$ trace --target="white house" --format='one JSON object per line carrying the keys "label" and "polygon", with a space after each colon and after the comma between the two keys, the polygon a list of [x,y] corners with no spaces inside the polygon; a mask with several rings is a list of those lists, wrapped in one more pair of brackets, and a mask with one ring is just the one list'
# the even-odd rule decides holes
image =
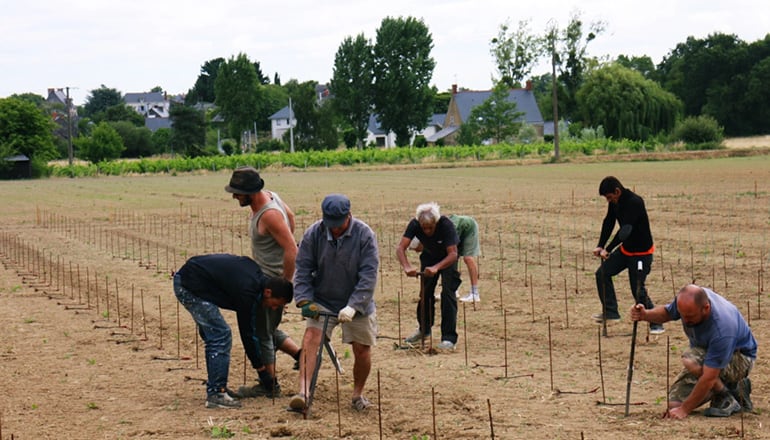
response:
{"label": "white house", "polygon": [[290,127],[296,127],[297,123],[293,110],[291,112],[287,105],[269,117],[271,124],[271,135],[273,139],[281,140],[286,132],[289,131]]}
{"label": "white house", "polygon": [[164,93],[158,92],[151,92],[147,93],[143,92],[141,93],[126,93],[123,98],[126,105],[132,108],[146,118],[169,118],[169,113],[170,103]]}

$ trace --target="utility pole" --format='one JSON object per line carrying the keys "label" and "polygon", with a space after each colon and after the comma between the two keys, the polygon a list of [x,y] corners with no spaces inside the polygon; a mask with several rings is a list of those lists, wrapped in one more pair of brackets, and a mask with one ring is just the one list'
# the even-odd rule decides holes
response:
{"label": "utility pole", "polygon": [[294,147],[293,130],[293,126],[292,121],[293,117],[292,102],[290,97],[289,99],[289,112],[288,119],[290,135],[290,152],[293,153],[295,152]]}
{"label": "utility pole", "polygon": [[72,109],[71,98],[70,100],[69,91],[70,87],[66,86],[66,98],[67,120],[68,146],[68,158],[70,168],[73,164],[73,155],[72,132],[71,115]]}

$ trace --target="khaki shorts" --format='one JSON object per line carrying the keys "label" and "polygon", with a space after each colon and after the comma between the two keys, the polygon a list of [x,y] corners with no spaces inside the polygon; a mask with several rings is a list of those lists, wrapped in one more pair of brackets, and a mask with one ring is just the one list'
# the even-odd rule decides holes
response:
{"label": "khaki shorts", "polygon": [[[735,384],[742,379],[747,377],[753,366],[755,360],[738,352],[733,355],[728,366],[722,369],[719,376],[720,380],[725,384]],[[696,376],[684,369],[676,378],[669,391],[669,400],[673,401],[682,402],[690,395],[698,380]],[[686,350],[682,355],[682,359],[689,359],[696,362],[702,367],[706,352],[705,349],[696,347]]]}
{"label": "khaki shorts", "polygon": [[[364,316],[357,313],[351,322],[339,323],[336,316],[328,316],[328,322],[326,336],[331,340],[334,328],[339,324],[342,329],[342,342],[349,344],[353,342],[368,346],[376,346],[377,328],[376,311],[368,316]],[[315,328],[322,331],[325,318],[325,316],[321,316],[316,319],[306,319],[306,323],[307,328]],[[319,309],[323,312],[328,313],[330,312],[319,304]]]}

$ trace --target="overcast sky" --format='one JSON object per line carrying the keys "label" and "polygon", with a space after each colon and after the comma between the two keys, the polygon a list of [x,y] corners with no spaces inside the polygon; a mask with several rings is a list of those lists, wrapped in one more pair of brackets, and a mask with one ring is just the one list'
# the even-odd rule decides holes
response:
{"label": "overcast sky", "polygon": [[[229,58],[241,52],[261,64],[262,72],[272,80],[276,71],[284,83],[290,80],[328,82],[332,75],[334,56],[344,37],[361,34],[373,41],[383,17],[411,16],[425,21],[434,40],[432,54],[436,62],[432,83],[441,91],[450,89],[452,84],[474,90],[489,90],[495,70],[488,43],[507,19],[515,29],[520,20],[531,20],[530,29],[537,34],[543,33],[550,19],[564,28],[572,11],[580,11],[585,24],[600,20],[606,23],[606,32],[588,46],[589,56],[649,55],[656,64],[672,49],[689,36],[704,38],[714,32],[732,33],[751,43],[770,33],[770,9],[766,0],[583,0],[579,2],[556,0],[523,1],[509,0],[325,0],[292,0],[267,2],[256,0],[66,0],[7,0],[0,11],[0,97],[29,92],[45,96],[49,87],[68,87],[76,105],[83,104],[89,91],[104,85],[124,93],[148,91],[158,85],[170,94],[184,93],[192,87],[204,62],[217,57]],[[544,64],[532,73],[544,74],[549,70]]]}

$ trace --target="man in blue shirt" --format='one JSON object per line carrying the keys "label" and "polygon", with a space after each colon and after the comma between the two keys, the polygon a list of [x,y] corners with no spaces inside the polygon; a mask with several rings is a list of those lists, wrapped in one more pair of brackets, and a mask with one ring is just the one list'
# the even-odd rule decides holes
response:
{"label": "man in blue shirt", "polygon": [[704,416],[725,417],[742,410],[752,411],[750,398],[751,386],[748,376],[756,359],[757,343],[748,325],[736,307],[726,299],[709,289],[695,285],[686,285],[679,292],[674,301],[666,305],[647,309],[640,303],[631,308],[631,319],[635,321],[643,320],[653,323],[662,323],[672,320],[682,320],[683,329],[689,340],[690,348],[682,354],[683,369],[669,391],[669,405],[665,417],[683,419],[695,409],[710,400],[712,405],[704,411]]}
{"label": "man in blue shirt", "polygon": [[322,206],[323,218],[312,225],[305,231],[297,254],[295,277],[295,304],[302,309],[302,315],[307,319],[300,362],[299,393],[292,398],[289,405],[294,410],[301,411],[307,408],[308,386],[315,366],[319,347],[322,342],[323,323],[318,318],[321,313],[336,315],[329,318],[326,336],[330,340],[334,329],[340,323],[342,330],[342,342],[351,344],[354,354],[352,408],[357,411],[363,411],[372,404],[362,393],[371,368],[371,347],[376,344],[377,326],[374,294],[379,266],[378,246],[375,234],[367,224],[351,215],[350,200],[342,194],[330,194],[323,199]]}

